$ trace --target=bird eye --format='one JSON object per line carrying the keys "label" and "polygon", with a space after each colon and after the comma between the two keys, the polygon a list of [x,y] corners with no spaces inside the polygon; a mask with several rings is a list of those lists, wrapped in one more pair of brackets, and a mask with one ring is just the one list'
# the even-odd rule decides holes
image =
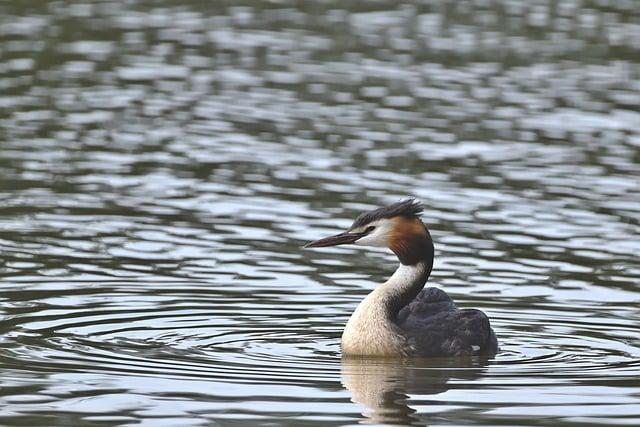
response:
{"label": "bird eye", "polygon": [[369,233],[373,231],[374,229],[375,231],[375,226],[370,226],[365,229],[365,233]]}

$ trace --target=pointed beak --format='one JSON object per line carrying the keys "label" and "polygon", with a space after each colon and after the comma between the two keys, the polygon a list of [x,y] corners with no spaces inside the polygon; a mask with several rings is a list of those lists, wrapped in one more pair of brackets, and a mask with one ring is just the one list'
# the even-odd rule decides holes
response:
{"label": "pointed beak", "polygon": [[365,235],[365,233],[354,233],[344,232],[339,234],[310,242],[302,247],[304,248],[327,247],[353,243]]}

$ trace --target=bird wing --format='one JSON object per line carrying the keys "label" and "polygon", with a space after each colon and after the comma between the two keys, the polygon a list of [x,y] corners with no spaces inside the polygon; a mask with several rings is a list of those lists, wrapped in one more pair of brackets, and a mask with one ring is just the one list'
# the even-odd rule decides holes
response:
{"label": "bird wing", "polygon": [[397,316],[397,324],[410,324],[417,322],[441,312],[456,310],[456,305],[446,292],[438,288],[433,287],[429,287],[421,290],[414,300],[406,306],[401,309]]}
{"label": "bird wing", "polygon": [[497,339],[490,325],[488,317],[481,311],[473,309],[458,309],[448,295],[442,290],[435,288],[426,288],[408,305],[401,310],[397,318],[398,325],[409,338],[411,343],[419,354],[427,357],[448,356],[468,356],[476,354],[495,354],[497,350]]}

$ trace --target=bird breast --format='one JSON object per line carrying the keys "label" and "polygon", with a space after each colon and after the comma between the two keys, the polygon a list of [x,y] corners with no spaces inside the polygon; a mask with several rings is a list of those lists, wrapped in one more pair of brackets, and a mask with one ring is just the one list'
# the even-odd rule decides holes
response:
{"label": "bird breast", "polygon": [[375,290],[360,303],[350,318],[344,330],[341,341],[342,352],[347,355],[372,356],[399,356],[408,354],[413,349],[401,330],[388,315],[383,298]]}

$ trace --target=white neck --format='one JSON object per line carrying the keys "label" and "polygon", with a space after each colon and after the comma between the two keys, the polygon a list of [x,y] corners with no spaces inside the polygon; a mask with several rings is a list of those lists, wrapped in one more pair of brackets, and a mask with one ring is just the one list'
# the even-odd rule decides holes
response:
{"label": "white neck", "polygon": [[401,330],[395,323],[395,318],[400,309],[409,303],[419,292],[423,287],[430,273],[431,268],[427,263],[421,262],[414,265],[400,265],[391,277],[383,284],[371,292],[358,306],[348,321],[342,336],[342,349],[344,354],[395,356],[410,351],[409,345]]}
{"label": "white neck", "polygon": [[372,292],[369,296],[375,293],[379,293],[386,298],[392,316],[395,317],[400,309],[410,302],[424,286],[430,272],[425,263],[420,262],[414,265],[408,265],[400,264],[394,273],[387,281]]}

